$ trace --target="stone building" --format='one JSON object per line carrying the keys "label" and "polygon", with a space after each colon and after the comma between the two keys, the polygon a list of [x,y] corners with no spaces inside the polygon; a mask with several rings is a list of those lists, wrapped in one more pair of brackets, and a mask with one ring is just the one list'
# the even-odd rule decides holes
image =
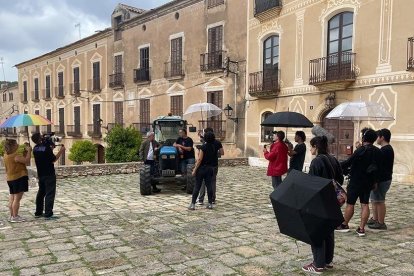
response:
{"label": "stone building", "polygon": [[56,124],[52,127],[31,128],[31,131],[48,131],[53,130],[59,135],[65,136],[64,143],[68,149],[76,139],[91,139],[97,146],[96,162],[104,162],[105,135],[116,124],[135,127],[143,133],[149,130],[152,120],[159,116],[171,113],[182,116],[187,107],[192,104],[202,102],[211,102],[222,108],[228,106],[233,110],[232,121],[223,114],[212,118],[202,118],[198,115],[184,118],[196,128],[211,126],[222,141],[228,156],[241,156],[244,146],[244,115],[246,46],[245,39],[247,32],[247,3],[236,0],[177,0],[148,11],[120,4],[115,9],[112,14],[112,27],[91,36],[43,55],[16,65],[19,72],[20,112],[37,113],[45,116]]}
{"label": "stone building", "polygon": [[[362,122],[361,128],[367,126],[377,129],[388,128],[392,131],[392,144],[395,150],[395,180],[414,182],[413,148],[414,126],[411,122],[410,112],[414,79],[412,24],[414,20],[410,12],[414,7],[414,2],[409,0],[379,0],[375,1],[357,0],[309,0],[305,1],[285,0],[248,0],[248,82],[247,87],[245,152],[247,156],[261,157],[258,145],[267,143],[268,135],[272,128],[263,128],[256,124],[273,112],[290,110],[304,114],[315,124],[320,124],[335,135],[336,141],[331,147],[331,151],[341,159],[345,159],[350,152],[350,148],[358,138],[357,129],[352,121],[329,120],[325,118],[329,111],[342,102],[360,100],[380,103],[395,117],[395,121],[377,122]],[[289,139],[293,140],[295,129],[289,129]],[[311,136],[310,130],[305,130],[309,138]],[[309,152],[306,160],[309,162],[311,157]]]}
{"label": "stone building", "polygon": [[[0,91],[0,122],[2,122],[8,118],[18,113],[19,93],[18,89],[18,85],[12,85],[2,84]],[[12,138],[16,139],[19,134],[19,129],[13,128],[14,129],[8,128],[0,129],[0,136],[5,137]]]}

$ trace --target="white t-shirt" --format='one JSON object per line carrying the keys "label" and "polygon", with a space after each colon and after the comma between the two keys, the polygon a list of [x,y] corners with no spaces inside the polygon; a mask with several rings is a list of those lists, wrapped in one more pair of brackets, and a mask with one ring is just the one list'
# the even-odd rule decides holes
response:
{"label": "white t-shirt", "polygon": [[154,152],[152,144],[152,142],[150,142],[150,146],[147,157],[147,160],[154,160]]}

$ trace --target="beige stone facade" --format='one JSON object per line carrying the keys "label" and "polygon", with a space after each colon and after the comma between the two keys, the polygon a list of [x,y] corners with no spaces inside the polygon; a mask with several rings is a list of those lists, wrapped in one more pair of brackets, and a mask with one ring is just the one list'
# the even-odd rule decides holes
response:
{"label": "beige stone facade", "polygon": [[[8,118],[18,113],[19,93],[18,89],[18,85],[3,85],[0,89],[0,108],[1,112],[0,117],[0,122],[2,122]],[[14,138],[18,137],[19,129],[11,129],[5,128],[7,129],[0,129],[0,137]]]}
{"label": "beige stone facade", "polygon": [[[395,121],[379,122],[362,122],[361,127],[368,126],[378,129],[389,128],[392,133],[392,144],[395,150],[394,178],[399,181],[414,182],[414,165],[413,161],[414,138],[414,126],[410,116],[414,75],[411,70],[413,66],[412,59],[412,26],[414,19],[410,12],[414,7],[414,2],[409,0],[396,1],[390,0],[367,1],[363,0],[318,0],[298,1],[286,0],[282,1],[248,0],[248,69],[246,115],[245,155],[261,157],[259,145],[265,143],[266,133],[270,129],[262,129],[258,123],[266,116],[266,112],[295,111],[304,114],[315,124],[320,124],[334,133],[337,141],[332,150],[342,158],[346,158],[347,154],[346,147],[353,145],[357,138],[356,127],[350,122],[326,120],[325,117],[331,109],[342,102],[358,100],[370,101],[380,103],[395,117]],[[294,129],[288,129],[289,139],[293,140]],[[305,130],[307,136],[311,137],[310,129]],[[259,73],[266,71],[264,79]],[[307,154],[307,163],[311,158],[310,153]]]}
{"label": "beige stone facade", "polygon": [[[221,139],[229,156],[242,156],[244,147],[244,114],[246,50],[247,18],[247,3],[241,3],[237,0],[177,0],[149,11],[145,11],[121,4],[116,7],[112,15],[112,27],[79,41],[17,65],[19,72],[20,112],[37,113],[49,118],[56,124],[52,129],[59,135],[65,135],[64,143],[69,149],[74,141],[80,139],[91,139],[98,147],[96,162],[103,162],[105,143],[103,139],[114,124],[132,125],[145,134],[154,118],[171,113],[181,116],[189,105],[201,102],[211,102],[223,108],[228,104],[235,110],[232,118],[240,118],[239,123],[227,119],[225,114],[202,123],[199,115],[187,117],[188,123],[198,128],[210,126],[214,128],[217,136]],[[47,84],[46,76],[50,76],[50,85]],[[229,74],[224,72],[228,62]],[[192,132],[191,136],[198,141],[196,134]],[[47,127],[42,127],[42,131],[46,131]]]}

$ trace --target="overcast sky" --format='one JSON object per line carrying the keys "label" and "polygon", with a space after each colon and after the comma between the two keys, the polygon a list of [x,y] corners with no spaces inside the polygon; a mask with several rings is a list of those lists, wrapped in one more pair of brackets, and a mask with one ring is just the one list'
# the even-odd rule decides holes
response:
{"label": "overcast sky", "polygon": [[[79,32],[75,25],[81,22],[81,36],[85,37],[92,34],[97,30],[101,30],[110,26],[110,20],[111,14],[115,7],[119,2],[139,8],[148,9],[154,8],[170,1],[171,0],[53,0],[0,0],[0,57],[3,57],[5,78],[9,81],[13,81],[17,80],[17,69],[12,66],[26,60],[33,58],[75,41],[79,39]],[[0,70],[0,80],[4,80],[3,72]]]}

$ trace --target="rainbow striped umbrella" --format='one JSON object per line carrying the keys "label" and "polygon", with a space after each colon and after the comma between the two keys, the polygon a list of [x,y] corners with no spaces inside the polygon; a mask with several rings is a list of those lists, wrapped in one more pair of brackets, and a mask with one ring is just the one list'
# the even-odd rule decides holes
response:
{"label": "rainbow striped umbrella", "polygon": [[0,128],[10,128],[15,127],[32,126],[49,125],[53,124],[51,121],[39,115],[33,114],[19,114],[11,117],[4,121],[0,126]]}

